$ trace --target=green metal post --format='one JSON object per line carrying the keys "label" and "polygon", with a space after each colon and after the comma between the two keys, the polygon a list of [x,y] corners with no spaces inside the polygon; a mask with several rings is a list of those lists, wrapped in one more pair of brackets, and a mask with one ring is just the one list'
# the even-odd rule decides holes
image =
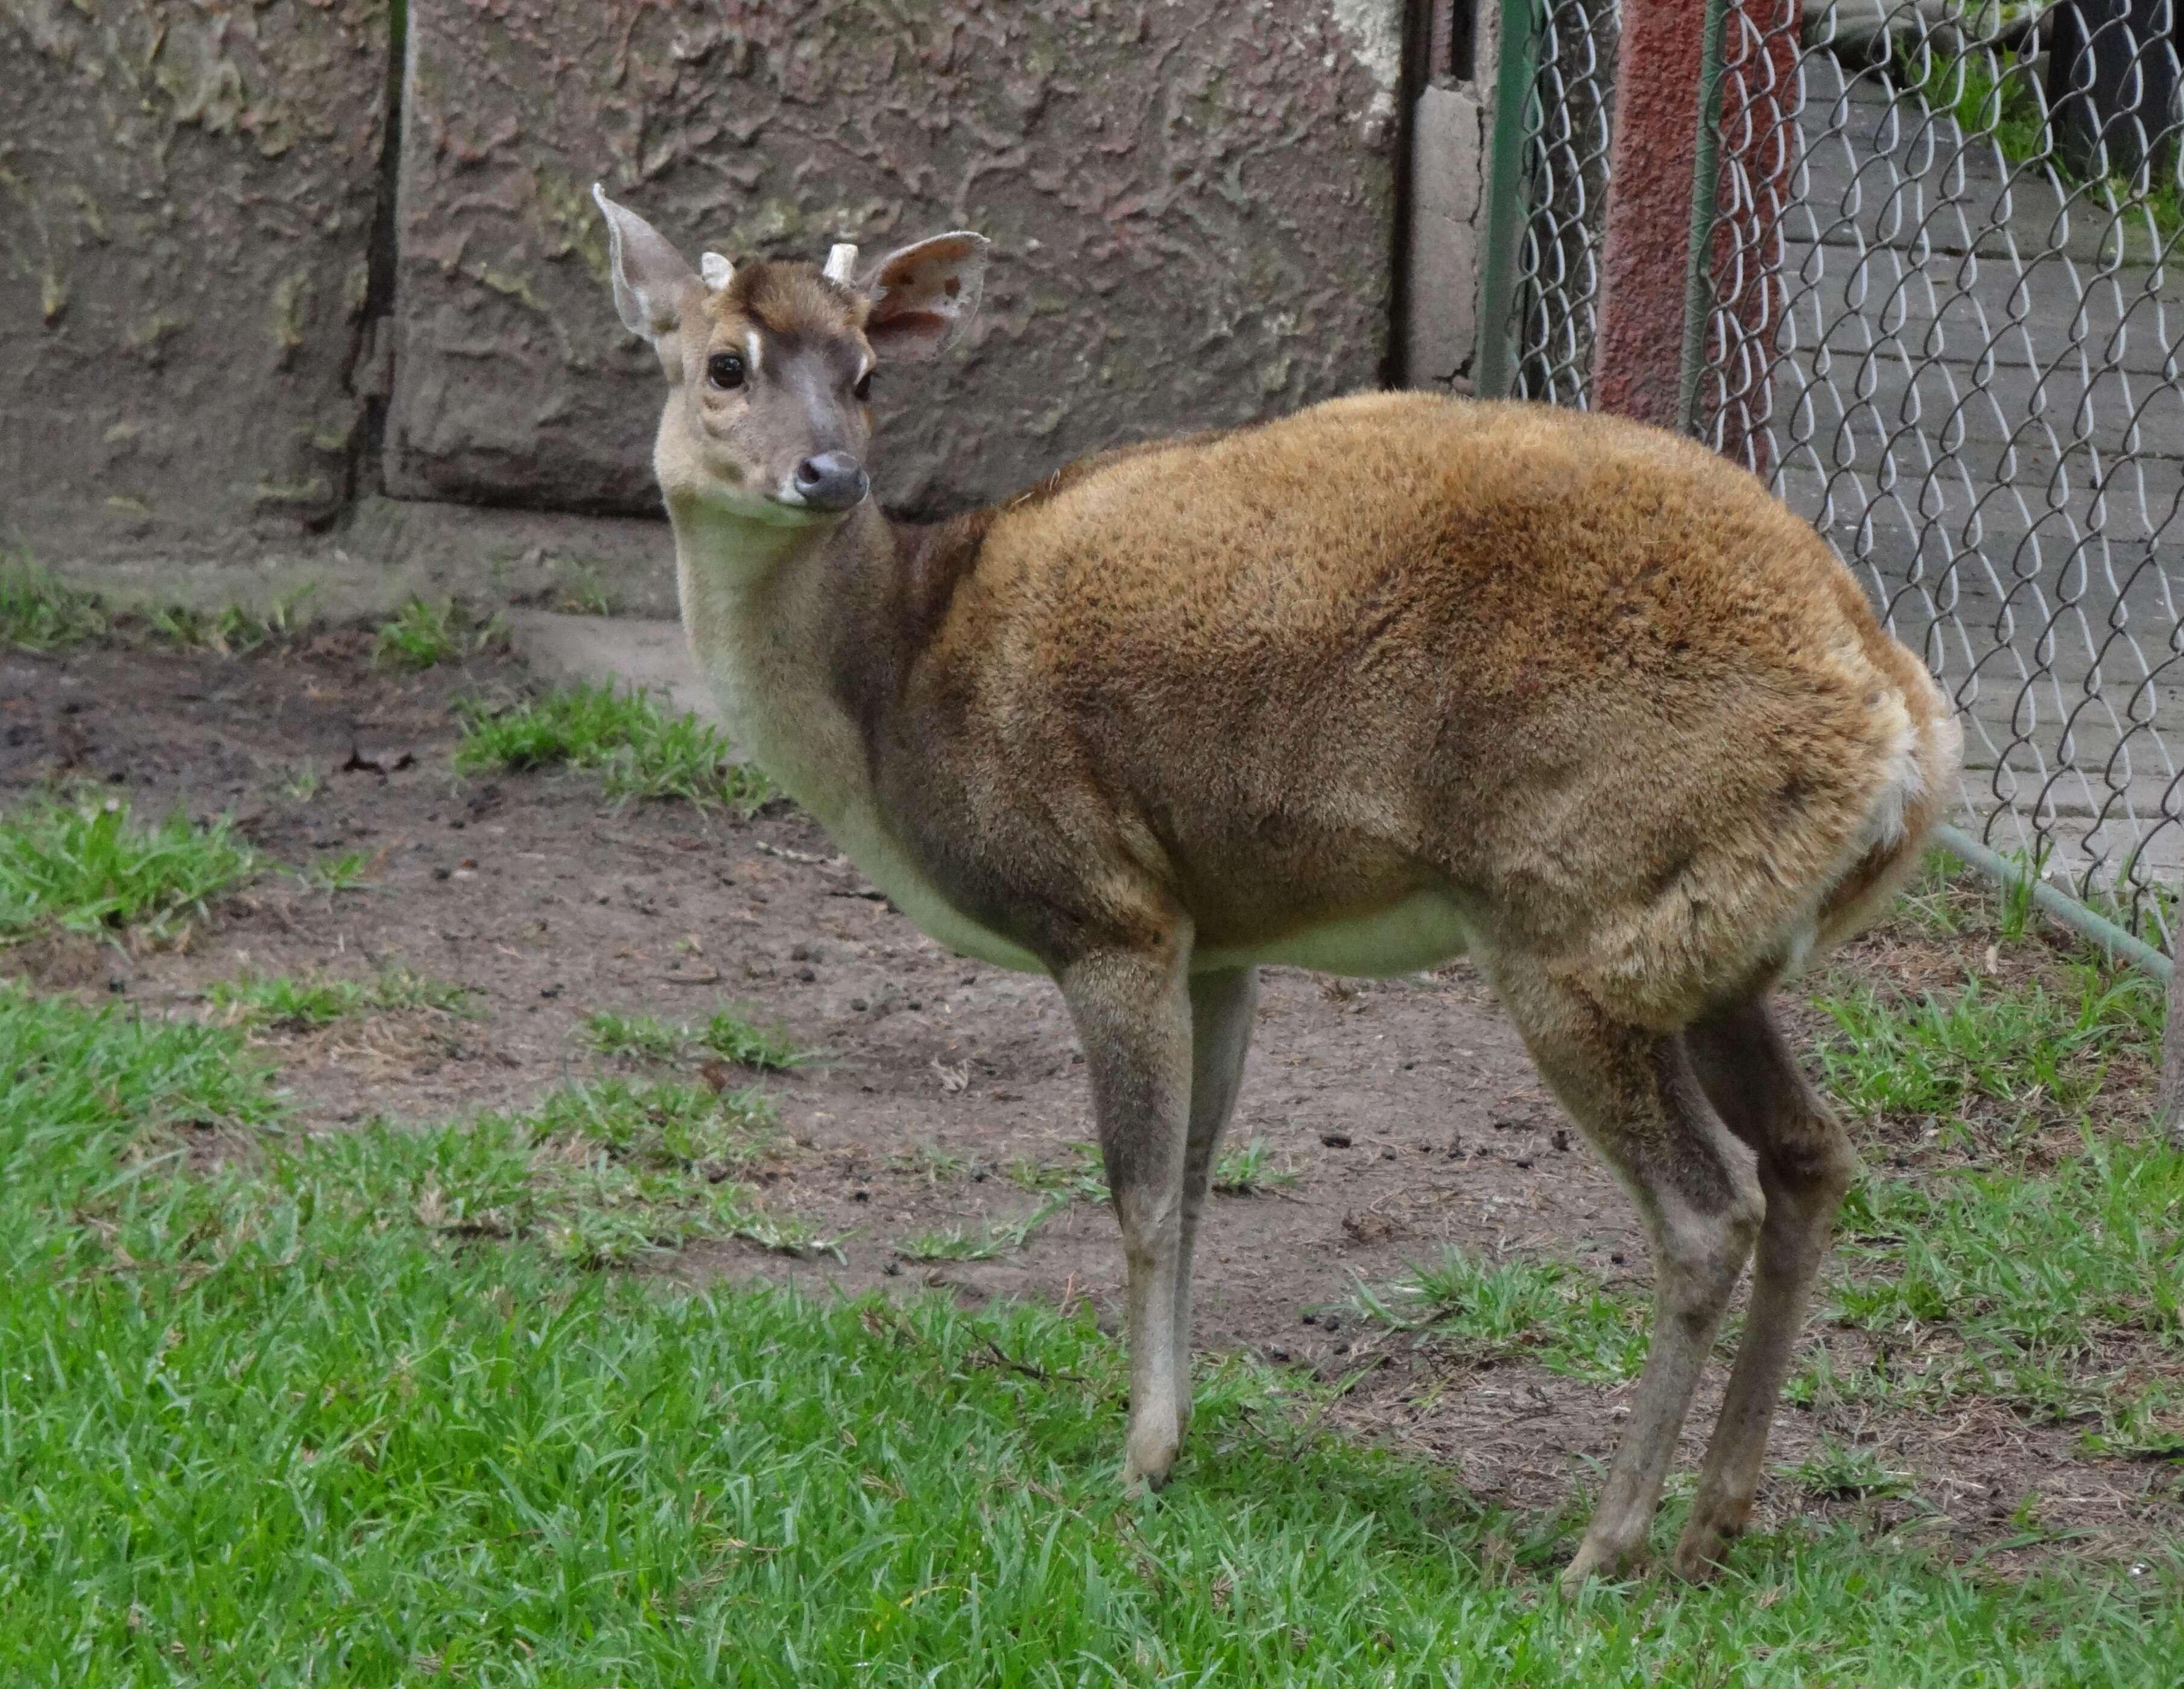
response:
{"label": "green metal post", "polygon": [[1513,324],[1518,263],[1525,224],[1522,177],[1525,109],[1530,100],[1536,43],[1536,0],[1501,0],[1495,106],[1489,173],[1485,253],[1480,281],[1473,391],[1481,397],[1499,398],[1507,397],[1515,378]]}
{"label": "green metal post", "polygon": [[1724,68],[1724,41],[1728,0],[1708,0],[1703,27],[1695,159],[1682,348],[1678,393],[1678,428],[1687,436],[1696,432],[1698,402],[1708,320],[1713,308],[1710,256],[1718,210],[1720,143],[1719,119]]}

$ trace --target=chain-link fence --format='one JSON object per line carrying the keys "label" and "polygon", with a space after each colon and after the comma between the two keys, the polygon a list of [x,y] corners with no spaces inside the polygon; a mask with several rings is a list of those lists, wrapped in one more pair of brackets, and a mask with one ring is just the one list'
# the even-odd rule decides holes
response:
{"label": "chain-link fence", "polygon": [[[1722,35],[1718,213],[1705,256],[1696,428],[1812,519],[1862,578],[1897,635],[1922,653],[1957,702],[1967,730],[1962,820],[1973,836],[2164,946],[2184,853],[2184,624],[2166,556],[2184,534],[2184,263],[2171,260],[2184,221],[2176,0],[1728,0]],[[1591,389],[1591,345],[1617,12],[1611,0],[1536,0],[1520,275],[1514,297],[1515,392],[1581,404]]]}
{"label": "chain-link fence", "polygon": [[2184,626],[2164,555],[2184,534],[2184,396],[2177,384],[2184,279],[2170,258],[2184,219],[2178,173],[2179,83],[2173,0],[2067,0],[2062,4],[1839,3],[1732,4],[1724,53],[1722,177],[1699,426],[1816,523],[1864,580],[1898,636],[1921,652],[1954,697],[1967,728],[1965,797],[1973,828],[1992,847],[2022,853],[2088,898],[2168,936],[2163,897],[2184,863],[2177,755],[2184,747]]}
{"label": "chain-link fence", "polygon": [[1620,0],[1541,0],[1533,17],[1523,123],[1521,191],[1525,215],[1518,246],[1512,320],[1514,356],[1510,389],[1515,395],[1582,408],[1589,402],[1601,281],[1600,253],[1607,186],[1615,47],[1619,32]]}

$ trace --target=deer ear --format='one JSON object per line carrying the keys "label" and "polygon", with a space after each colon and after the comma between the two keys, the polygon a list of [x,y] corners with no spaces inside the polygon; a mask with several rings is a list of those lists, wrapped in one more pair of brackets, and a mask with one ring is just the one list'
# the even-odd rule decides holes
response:
{"label": "deer ear", "polygon": [[934,357],[969,324],[978,306],[990,242],[971,231],[942,234],[899,250],[885,258],[863,286],[872,305],[864,331],[875,353],[883,358],[925,361]]}
{"label": "deer ear", "polygon": [[[641,217],[609,199],[597,183],[592,192],[606,221],[610,239],[610,273],[617,311],[625,327],[659,349],[664,366],[671,365],[671,350],[661,344],[674,336],[694,293],[702,292],[699,278],[671,244]],[[677,379],[677,368],[668,367],[670,379]]]}

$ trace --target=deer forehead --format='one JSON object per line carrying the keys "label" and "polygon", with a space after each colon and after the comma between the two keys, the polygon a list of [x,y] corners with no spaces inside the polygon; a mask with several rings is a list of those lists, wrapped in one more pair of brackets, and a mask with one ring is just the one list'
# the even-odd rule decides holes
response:
{"label": "deer forehead", "polygon": [[705,300],[711,343],[742,348],[753,333],[785,347],[816,347],[839,342],[862,354],[866,347],[863,328],[870,307],[862,296],[823,276],[816,265],[766,261],[737,270],[730,284]]}

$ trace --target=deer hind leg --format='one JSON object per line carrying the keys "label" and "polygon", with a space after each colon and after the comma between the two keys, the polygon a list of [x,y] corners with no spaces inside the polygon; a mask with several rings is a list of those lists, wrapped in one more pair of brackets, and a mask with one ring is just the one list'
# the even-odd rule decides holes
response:
{"label": "deer hind leg", "polygon": [[1193,1069],[1190,1008],[1179,954],[1106,952],[1079,959],[1061,970],[1057,978],[1084,1049],[1106,1179],[1124,1241],[1130,1392],[1123,1481],[1132,1488],[1164,1483],[1178,1452],[1184,1381],[1177,1376],[1177,1280],[1182,1230],[1184,1170]]}
{"label": "deer hind leg", "polygon": [[1814,1280],[1829,1247],[1832,1222],[1858,1165],[1849,1140],[1794,1061],[1762,997],[1754,997],[1696,1022],[1683,1036],[1707,1095],[1729,1128],[1754,1149],[1767,1210],[1758,1242],[1749,1314],[1726,1394],[1702,1466],[1696,1499],[1674,1558],[1677,1572],[1696,1580],[1708,1575],[1749,1520],[1777,1399],[1789,1367]]}
{"label": "deer hind leg", "polygon": [[1546,1079],[1631,1194],[1649,1235],[1656,1275],[1656,1308],[1649,1350],[1629,1420],[1593,1518],[1562,1582],[1573,1592],[1591,1575],[1616,1575],[1641,1558],[1669,1466],[1721,1315],[1761,1228],[1763,1201],[1747,1154],[1709,1106],[1680,1038],[1614,1021],[1582,992],[1527,963],[1501,957],[1489,964],[1496,986]]}
{"label": "deer hind leg", "polygon": [[1177,1434],[1178,1443],[1188,1431],[1191,1411],[1190,1344],[1192,1318],[1193,1256],[1198,1225],[1208,1197],[1218,1145],[1239,1093],[1258,996],[1256,971],[1248,968],[1193,975],[1189,983],[1192,1030],[1192,1068],[1187,1140],[1184,1155],[1173,1320],[1175,1368],[1179,1384]]}

